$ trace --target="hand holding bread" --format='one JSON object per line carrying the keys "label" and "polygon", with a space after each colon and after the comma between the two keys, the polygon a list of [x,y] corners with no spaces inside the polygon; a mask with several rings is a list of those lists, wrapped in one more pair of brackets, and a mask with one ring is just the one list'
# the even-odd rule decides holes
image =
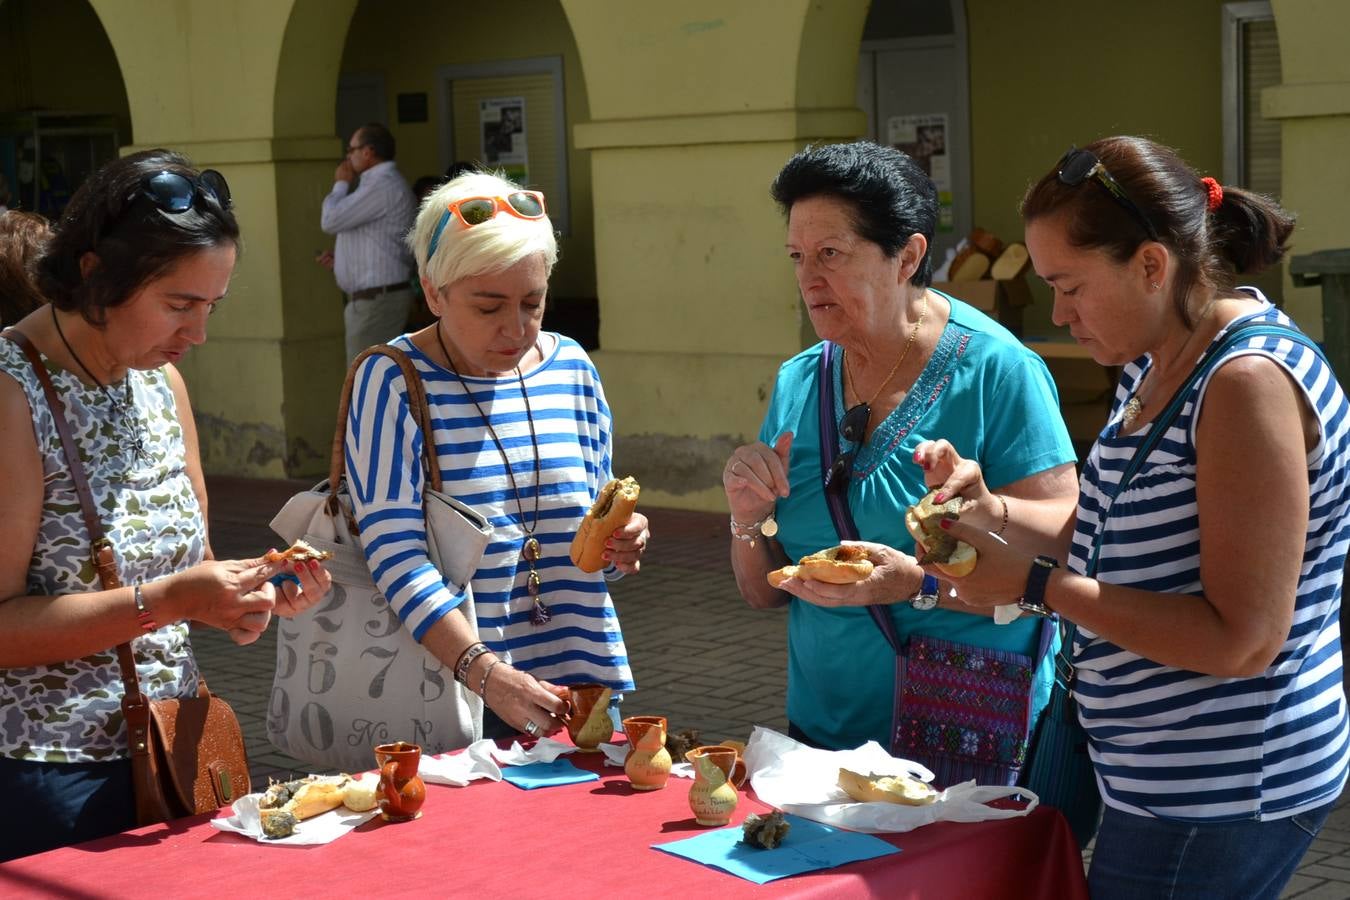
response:
{"label": "hand holding bread", "polygon": [[951,536],[940,524],[943,518],[959,519],[962,499],[954,496],[941,503],[934,502],[938,492],[935,488],[906,511],[904,519],[906,528],[917,543],[924,548],[924,553],[917,558],[920,565],[932,564],[945,574],[954,577],[962,577],[974,570],[977,560],[977,553],[972,546]]}
{"label": "hand holding bread", "polygon": [[788,566],[769,572],[767,577],[770,585],[776,588],[791,577],[834,584],[851,584],[864,580],[872,573],[874,566],[865,547],[853,544],[832,547],[804,557],[794,566]]}
{"label": "hand holding bread", "polygon": [[604,555],[607,543],[616,530],[626,525],[633,516],[640,490],[637,482],[632,476],[621,479],[612,479],[603,486],[596,500],[583,519],[571,545],[570,554],[573,563],[584,572],[593,573],[605,568],[606,562]]}

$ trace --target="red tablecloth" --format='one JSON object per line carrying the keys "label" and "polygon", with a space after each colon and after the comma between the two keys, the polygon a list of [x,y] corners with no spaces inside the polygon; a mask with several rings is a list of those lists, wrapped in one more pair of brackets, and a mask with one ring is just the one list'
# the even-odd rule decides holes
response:
{"label": "red tablecloth", "polygon": [[[686,800],[690,780],[672,778],[664,790],[647,793],[632,792],[620,769],[604,766],[602,756],[576,754],[568,758],[601,774],[601,781],[525,791],[504,782],[475,781],[463,789],[429,783],[422,819],[389,825],[377,818],[331,844],[315,846],[265,845],[211,828],[206,815],[136,830],[0,865],[0,897],[58,896],[100,898],[350,895],[416,897],[422,896],[627,898],[754,897],[840,898],[877,896],[891,898],[1087,898],[1081,858],[1065,820],[1057,811],[1042,807],[1027,817],[971,824],[937,823],[906,833],[880,836],[902,849],[901,853],[758,885],[651,848],[651,844],[699,834]],[[751,794],[743,793],[732,823],[768,808]]]}

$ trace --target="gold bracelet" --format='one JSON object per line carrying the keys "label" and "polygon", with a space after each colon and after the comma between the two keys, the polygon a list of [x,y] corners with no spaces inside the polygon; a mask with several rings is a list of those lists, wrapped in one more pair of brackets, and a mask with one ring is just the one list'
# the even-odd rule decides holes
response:
{"label": "gold bracelet", "polygon": [[1008,505],[1005,497],[1000,494],[993,495],[999,500],[1002,506],[1002,518],[1001,523],[997,531],[993,532],[994,535],[1001,536],[1007,528],[1009,521],[1009,516]]}
{"label": "gold bracelet", "polygon": [[486,703],[486,688],[489,677],[496,665],[504,661],[500,658],[495,658],[489,665],[485,671],[480,682],[479,695]]}

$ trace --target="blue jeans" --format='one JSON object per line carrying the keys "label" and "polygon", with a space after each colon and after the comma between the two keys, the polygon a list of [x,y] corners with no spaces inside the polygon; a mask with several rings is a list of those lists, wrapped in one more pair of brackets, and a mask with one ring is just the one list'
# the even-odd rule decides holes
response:
{"label": "blue jeans", "polygon": [[1155,900],[1159,898],[1277,898],[1335,805],[1335,801],[1296,816],[1263,822],[1253,820],[1219,823],[1188,823],[1134,815],[1105,807],[1088,878],[1092,900]]}
{"label": "blue jeans", "polygon": [[136,825],[135,802],[130,760],[90,763],[50,763],[0,758],[0,794],[9,813],[0,817],[0,862],[124,831]]}

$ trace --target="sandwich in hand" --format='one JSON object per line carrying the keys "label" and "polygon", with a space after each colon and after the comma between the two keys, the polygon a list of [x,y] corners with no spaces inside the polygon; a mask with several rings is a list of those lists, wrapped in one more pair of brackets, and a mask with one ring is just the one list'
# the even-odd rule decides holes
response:
{"label": "sandwich in hand", "polygon": [[321,561],[330,559],[334,556],[330,551],[320,550],[314,547],[303,540],[298,540],[284,551],[270,550],[264,556],[265,562],[276,562],[286,560],[298,562],[309,561]]}
{"label": "sandwich in hand", "polygon": [[849,584],[864,580],[872,573],[873,565],[865,548],[855,545],[841,545],[826,549],[802,558],[795,566],[787,566],[768,573],[768,581],[775,589],[785,580],[792,577],[836,584]]}
{"label": "sandwich in hand", "polygon": [[940,523],[943,518],[958,518],[962,502],[960,497],[951,497],[940,505],[933,502],[936,490],[925,495],[919,502],[908,508],[905,514],[905,525],[912,537],[926,550],[918,559],[920,565],[934,564],[942,572],[953,577],[961,577],[970,574],[977,562],[977,551],[970,545],[957,539],[941,528]]}
{"label": "sandwich in hand", "polygon": [[605,565],[604,554],[607,541],[613,532],[627,523],[636,506],[640,490],[638,483],[631,476],[620,479],[612,479],[602,488],[598,497],[583,519],[571,545],[570,554],[573,563],[584,572],[592,573],[600,571]]}

